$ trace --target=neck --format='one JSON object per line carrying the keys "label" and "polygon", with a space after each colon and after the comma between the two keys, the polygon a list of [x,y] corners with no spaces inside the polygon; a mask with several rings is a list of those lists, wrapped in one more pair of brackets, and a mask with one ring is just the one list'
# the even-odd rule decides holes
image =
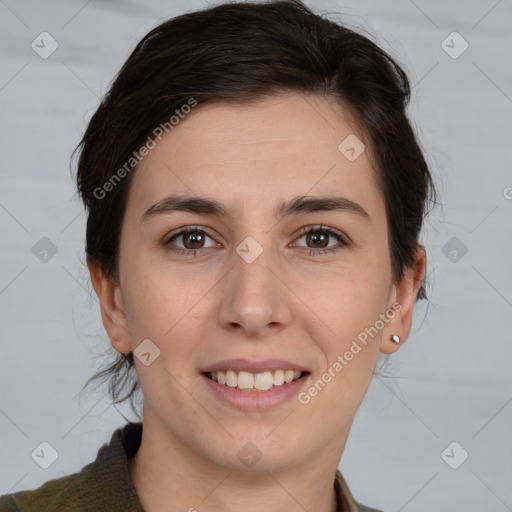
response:
{"label": "neck", "polygon": [[143,430],[140,448],[134,458],[130,460],[129,469],[133,484],[145,512],[167,512],[178,510],[193,512],[203,510],[229,512],[254,512],[264,510],[268,512],[301,512],[305,510],[317,512],[337,512],[337,507],[334,480],[338,462],[341,455],[338,444],[335,451],[332,446],[326,446],[325,453],[316,457],[314,461],[304,460],[300,465],[277,470],[266,470],[259,472],[237,472],[222,467],[200,456],[173,436],[157,427],[157,422],[147,421],[144,413]]}

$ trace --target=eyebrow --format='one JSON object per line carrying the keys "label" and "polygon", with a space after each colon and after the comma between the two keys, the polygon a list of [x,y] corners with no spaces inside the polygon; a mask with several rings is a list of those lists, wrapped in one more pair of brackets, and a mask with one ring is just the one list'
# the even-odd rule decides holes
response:
{"label": "eyebrow", "polygon": [[[371,222],[371,218],[367,211],[359,204],[353,201],[343,197],[333,196],[322,197],[308,196],[298,196],[287,202],[279,202],[274,211],[276,218],[282,218],[303,213],[309,213],[321,211],[343,211],[354,214],[367,222]],[[148,208],[141,216],[141,224],[150,218],[160,214],[169,214],[178,211],[183,211],[195,214],[225,218],[231,217],[230,212],[224,205],[213,199],[205,197],[193,196],[185,196],[171,196],[163,198]]]}

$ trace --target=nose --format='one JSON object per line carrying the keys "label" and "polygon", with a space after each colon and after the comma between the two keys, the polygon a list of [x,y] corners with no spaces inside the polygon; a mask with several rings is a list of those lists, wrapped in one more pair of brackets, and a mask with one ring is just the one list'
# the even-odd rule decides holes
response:
{"label": "nose", "polygon": [[264,250],[252,261],[241,256],[235,251],[232,256],[232,271],[227,274],[220,297],[219,320],[223,328],[232,331],[242,331],[245,337],[260,338],[270,333],[274,335],[289,325],[292,316],[290,300],[292,296],[286,285],[286,276],[283,268],[273,256],[269,248]]}

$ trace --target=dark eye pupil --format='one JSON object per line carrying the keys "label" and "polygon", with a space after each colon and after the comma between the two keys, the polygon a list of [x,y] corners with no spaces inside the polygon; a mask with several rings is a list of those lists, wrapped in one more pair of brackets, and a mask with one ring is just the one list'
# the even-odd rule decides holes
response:
{"label": "dark eye pupil", "polygon": [[315,233],[311,233],[307,235],[307,240],[308,242],[313,241],[314,244],[317,244],[318,242],[322,242],[321,238],[322,239],[323,239],[324,244],[321,246],[322,248],[327,246],[327,241],[328,235]]}
{"label": "dark eye pupil", "polygon": [[[194,249],[201,248],[201,243],[205,241],[203,235],[197,232],[193,232],[195,233],[188,233],[184,235],[183,234],[184,244],[187,248]],[[188,247],[188,242],[185,240],[189,240],[193,246],[194,247]]]}

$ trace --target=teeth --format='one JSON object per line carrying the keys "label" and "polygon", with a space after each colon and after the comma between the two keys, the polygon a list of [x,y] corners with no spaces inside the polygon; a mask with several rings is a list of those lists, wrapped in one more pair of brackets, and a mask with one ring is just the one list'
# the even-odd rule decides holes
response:
{"label": "teeth", "polygon": [[232,370],[212,372],[209,374],[211,379],[219,383],[233,388],[237,388],[243,390],[251,390],[264,391],[272,389],[273,387],[280,386],[286,383],[290,383],[302,376],[300,371],[278,369],[272,372],[268,371],[255,374],[245,371],[236,372]]}
{"label": "teeth", "polygon": [[254,387],[255,379],[253,374],[245,371],[240,371],[238,374],[238,385],[239,389],[251,389]]}
{"label": "teeth", "polygon": [[226,385],[230,387],[237,387],[237,375],[234,371],[230,370],[229,369],[226,373]]}
{"label": "teeth", "polygon": [[274,372],[274,385],[277,386],[284,384],[284,370],[279,369]]}
{"label": "teeth", "polygon": [[273,386],[273,377],[272,373],[267,371],[268,372],[258,373],[254,380],[254,389],[265,391],[271,389]]}

